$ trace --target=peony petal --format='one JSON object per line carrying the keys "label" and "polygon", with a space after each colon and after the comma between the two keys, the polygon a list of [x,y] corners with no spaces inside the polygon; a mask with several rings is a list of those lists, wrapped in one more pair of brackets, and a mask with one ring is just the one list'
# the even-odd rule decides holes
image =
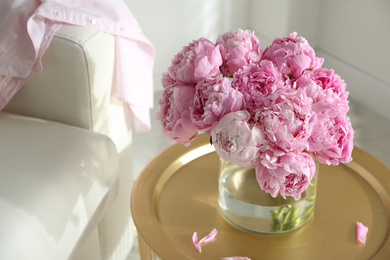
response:
{"label": "peony petal", "polygon": [[360,245],[365,245],[366,241],[366,236],[368,231],[368,227],[364,226],[362,223],[358,222],[356,222],[356,233],[357,243]]}
{"label": "peony petal", "polygon": [[247,257],[233,256],[234,257],[229,257],[221,258],[221,260],[251,260],[251,259]]}
{"label": "peony petal", "polygon": [[216,237],[217,233],[217,230],[214,228],[211,232],[200,240],[198,242],[197,232],[194,232],[193,236],[192,237],[192,241],[195,248],[200,254],[202,252],[201,247],[202,245],[212,241]]}
{"label": "peony petal", "polygon": [[214,228],[211,232],[199,241],[199,244],[202,245],[207,243],[213,240],[215,239],[213,238],[215,238],[217,234],[217,230]]}
{"label": "peony petal", "polygon": [[195,248],[200,254],[201,252],[201,247],[198,241],[197,232],[194,232],[193,236],[192,237],[192,241]]}

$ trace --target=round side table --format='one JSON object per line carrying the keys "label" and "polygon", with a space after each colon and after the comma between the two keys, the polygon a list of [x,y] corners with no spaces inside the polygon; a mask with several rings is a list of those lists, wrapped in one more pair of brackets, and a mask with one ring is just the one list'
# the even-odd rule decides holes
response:
{"label": "round side table", "polygon": [[[253,260],[260,259],[300,259],[345,259],[390,259],[390,169],[371,155],[355,146],[353,153],[353,159],[351,163],[334,166],[320,165],[317,198],[314,216],[307,224],[297,230],[282,234],[270,235],[253,233],[234,226],[223,217],[219,211],[217,199],[218,193],[219,158],[206,136],[201,135],[188,147],[178,144],[173,145],[154,158],[145,168],[137,179],[132,192],[131,208],[138,236],[141,259],[183,260],[188,259],[219,259],[230,256],[246,256]],[[195,231],[200,238],[208,234],[214,227],[218,232],[215,240],[203,246],[201,254],[193,248],[191,237]],[[359,246],[356,242],[356,221],[361,222],[369,228],[366,246]]]}

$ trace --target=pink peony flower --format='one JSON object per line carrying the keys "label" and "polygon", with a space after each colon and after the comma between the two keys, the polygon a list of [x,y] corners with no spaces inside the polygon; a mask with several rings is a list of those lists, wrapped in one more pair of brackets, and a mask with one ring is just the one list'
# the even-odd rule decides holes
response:
{"label": "pink peony flower", "polygon": [[277,92],[269,97],[269,104],[263,110],[256,114],[255,121],[262,125],[263,129],[268,141],[285,151],[302,151],[308,147],[307,141],[317,120],[316,115],[311,109],[310,99],[306,96],[304,92],[298,90],[290,93],[282,92]]}
{"label": "pink peony flower", "polygon": [[312,152],[317,160],[321,163],[331,165],[338,165],[340,162],[347,163],[352,160],[351,155],[353,147],[353,142],[354,132],[350,121],[347,116],[340,116],[342,117],[330,118],[321,118],[314,127],[311,135],[308,140],[309,148],[309,152]]}
{"label": "pink peony flower", "polygon": [[277,149],[273,149],[269,146],[266,152],[261,155],[261,162],[256,168],[256,177],[261,189],[271,194],[271,196],[276,197],[279,193],[284,199],[287,196],[291,196],[298,200],[301,198],[301,194],[308,186],[315,174],[316,170],[316,166],[312,157],[306,153],[297,153],[290,152],[284,153]]}
{"label": "pink peony flower", "polygon": [[198,132],[190,117],[190,109],[193,103],[195,92],[195,87],[191,85],[176,85],[164,89],[163,93],[159,100],[160,108],[156,116],[156,119],[161,121],[163,135],[169,139],[188,146],[192,140],[196,137]]}
{"label": "pink peony flower", "polygon": [[219,156],[224,159],[243,167],[248,167],[256,163],[260,155],[259,151],[264,141],[264,134],[258,125],[251,122],[249,113],[246,111],[237,111],[226,114],[220,121],[215,123],[212,128],[211,133],[213,144]]}
{"label": "pink peony flower", "polygon": [[242,30],[240,29],[234,32],[227,32],[219,36],[217,40],[217,45],[219,44],[221,48],[222,57],[224,62],[221,68],[222,73],[226,76],[230,77],[245,65],[256,63],[260,62],[262,55],[262,48],[261,43],[254,33],[248,30]]}
{"label": "pink peony flower", "polygon": [[328,117],[333,118],[339,116],[344,116],[348,112],[349,108],[347,99],[348,95],[344,81],[336,74],[331,70],[322,68],[312,71],[306,71],[296,82],[296,87],[305,91],[306,93],[313,101],[312,107],[319,117]]}
{"label": "pink peony flower", "polygon": [[280,89],[286,87],[285,83],[280,72],[274,65],[272,62],[264,60],[258,65],[254,64],[245,66],[240,70],[234,74],[233,78],[232,87],[238,90],[242,93],[244,97],[246,110],[253,114],[264,107],[264,97],[266,97]]}
{"label": "pink peony flower", "polygon": [[346,91],[346,86],[345,81],[341,79],[339,75],[334,72],[334,70],[325,68],[319,68],[312,71],[307,71],[308,77],[313,80],[320,86],[325,90],[329,90],[329,92],[328,93],[333,95],[341,99],[342,100],[346,100],[348,97],[349,92]]}
{"label": "pink peony flower", "polygon": [[308,44],[307,40],[302,37],[297,37],[297,33],[295,32],[286,37],[282,38],[276,38],[270,46],[265,49],[263,55],[263,59],[270,60],[274,62],[278,68],[281,68],[283,74],[293,78],[299,78],[305,70],[309,70],[319,68],[323,65],[323,59],[316,57],[314,49]]}
{"label": "pink peony flower", "polygon": [[221,76],[214,79],[212,78],[208,78],[201,81],[196,85],[196,90],[193,107],[191,109],[191,119],[199,131],[203,131],[210,136],[210,129],[213,124],[221,119],[225,114],[236,111],[241,110],[243,105],[243,97],[241,93],[231,87],[231,81],[228,79]]}
{"label": "pink peony flower", "polygon": [[189,44],[190,45],[184,47],[173,59],[171,64],[168,70],[170,77],[176,80],[187,83],[196,83],[201,80],[205,77],[217,77],[220,73],[219,67],[222,65],[222,59],[219,47],[217,47],[210,41],[204,38],[199,39],[194,41]]}

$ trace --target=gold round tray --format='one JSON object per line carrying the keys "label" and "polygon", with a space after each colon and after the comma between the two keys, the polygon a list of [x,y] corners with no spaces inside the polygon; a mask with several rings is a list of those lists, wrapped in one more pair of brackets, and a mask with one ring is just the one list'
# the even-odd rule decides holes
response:
{"label": "gold round tray", "polygon": [[[320,165],[317,198],[314,216],[306,225],[299,229],[288,233],[271,235],[253,233],[236,227],[223,218],[219,211],[217,199],[218,195],[218,182],[219,158],[211,146],[207,137],[201,135],[188,147],[177,144],[170,147],[153,159],[140,174],[133,188],[131,203],[133,218],[137,229],[141,259],[183,260],[188,259],[217,259],[230,256],[245,256],[253,259],[279,259],[317,259],[390,259],[390,214],[390,169],[371,155],[356,147],[353,152],[354,160],[350,163],[337,166]],[[215,240],[203,246],[201,254],[193,248],[191,237],[195,231],[200,238],[208,234],[214,227],[218,232]],[[359,246],[356,242],[356,221],[361,222],[369,228],[366,246]]]}

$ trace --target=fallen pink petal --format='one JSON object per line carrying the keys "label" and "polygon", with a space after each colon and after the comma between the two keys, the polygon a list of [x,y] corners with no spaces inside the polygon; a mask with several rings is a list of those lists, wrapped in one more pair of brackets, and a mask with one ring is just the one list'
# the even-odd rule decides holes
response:
{"label": "fallen pink petal", "polygon": [[201,247],[198,241],[197,232],[194,232],[193,236],[192,237],[192,241],[194,246],[197,251],[201,253]]}
{"label": "fallen pink petal", "polygon": [[229,257],[221,258],[221,260],[251,260],[251,259],[247,257],[233,256],[234,257]]}
{"label": "fallen pink petal", "polygon": [[205,244],[214,240],[216,235],[217,235],[217,230],[214,228],[211,232],[200,240],[198,242],[197,232],[194,232],[193,236],[192,237],[192,241],[195,248],[200,254],[201,252],[201,246]]}
{"label": "fallen pink petal", "polygon": [[366,241],[366,236],[368,231],[368,227],[364,226],[362,223],[358,222],[356,222],[356,233],[357,243],[360,245],[365,245]]}
{"label": "fallen pink petal", "polygon": [[217,234],[217,230],[214,228],[211,232],[199,241],[199,244],[202,245],[211,241],[214,240],[214,239]]}

